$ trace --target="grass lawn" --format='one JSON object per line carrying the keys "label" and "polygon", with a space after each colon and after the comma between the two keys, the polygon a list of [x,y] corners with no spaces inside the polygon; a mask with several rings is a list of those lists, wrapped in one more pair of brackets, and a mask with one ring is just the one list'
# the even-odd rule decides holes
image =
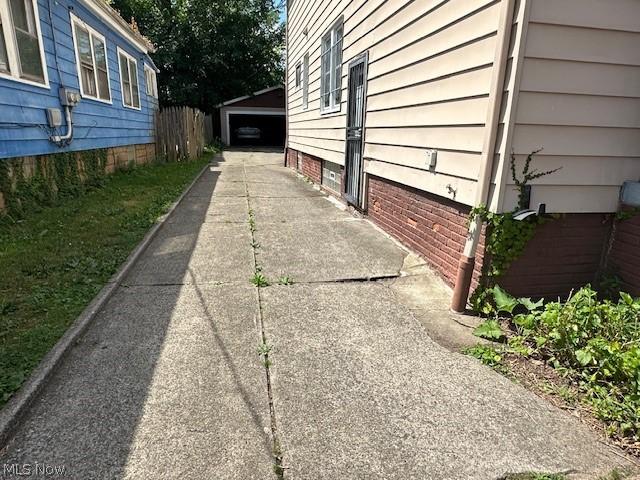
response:
{"label": "grass lawn", "polygon": [[71,324],[116,271],[160,215],[164,213],[208,161],[203,159],[187,163],[173,163],[146,166],[108,176],[103,187],[91,191],[77,198],[62,199],[59,204],[29,215],[22,221],[15,223],[6,218],[0,219],[0,406],[5,404]]}

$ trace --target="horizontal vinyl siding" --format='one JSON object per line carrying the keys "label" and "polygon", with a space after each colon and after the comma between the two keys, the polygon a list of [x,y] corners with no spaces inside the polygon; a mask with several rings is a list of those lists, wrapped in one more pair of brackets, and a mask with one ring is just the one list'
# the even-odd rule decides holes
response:
{"label": "horizontal vinyl siding", "polygon": [[[365,147],[366,169],[370,173],[469,204],[473,201],[483,143],[497,28],[501,3],[494,0],[426,0],[422,1],[368,0],[315,0],[307,2],[295,2],[289,14],[288,96],[289,147],[344,165],[348,62],[367,50],[369,57]],[[320,38],[341,15],[344,19],[343,66],[343,101],[340,112],[320,115]],[[302,110],[302,88],[295,88],[295,66],[309,53],[309,109]],[[439,149],[436,171],[428,171],[425,149]],[[306,27],[308,36],[302,35]]]}
{"label": "horizontal vinyl siding", "polygon": [[[48,9],[48,2],[41,0],[38,5],[49,79],[49,89],[28,85],[7,79],[0,79],[0,158],[82,150],[153,142],[153,131],[154,111],[157,101],[146,95],[144,73],[144,54],[138,51],[125,40],[107,27],[79,2],[62,0],[52,3],[51,22]],[[49,142],[46,126],[46,108],[61,108],[58,98],[60,84],[79,92],[79,85],[69,12],[71,6],[75,15],[104,36],[106,40],[108,65],[112,102],[108,104],[85,98],[73,109],[74,139],[69,147],[62,149]],[[116,46],[137,58],[137,72],[142,110],[127,109],[123,106]],[[66,131],[64,124],[61,130]]]}
{"label": "horizontal vinyl siding", "polygon": [[[609,2],[594,0],[568,0],[561,2],[550,0],[532,0],[519,95],[515,117],[512,146],[520,170],[527,153],[543,147],[531,166],[542,171],[561,167],[560,171],[533,181],[532,204],[546,203],[550,212],[609,212],[616,211],[620,186],[624,180],[640,180],[640,42],[640,3],[634,0],[617,0]],[[509,174],[506,181],[503,209],[508,210],[514,206],[517,197]]]}

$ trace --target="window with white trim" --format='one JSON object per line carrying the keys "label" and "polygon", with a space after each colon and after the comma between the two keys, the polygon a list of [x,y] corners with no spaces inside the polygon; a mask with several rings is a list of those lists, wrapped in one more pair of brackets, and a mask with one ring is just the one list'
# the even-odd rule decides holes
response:
{"label": "window with white trim", "polygon": [[342,55],[343,33],[343,22],[341,18],[322,38],[321,45],[321,112],[334,112],[340,109],[342,86]]}
{"label": "window with white trim", "polygon": [[144,65],[145,79],[145,83],[146,91],[147,95],[151,96],[157,99],[158,98],[157,81],[157,76],[155,70],[146,64]]}
{"label": "window with white trim", "polygon": [[309,55],[308,53],[304,55],[303,64],[303,71],[302,90],[303,88],[302,97],[303,108],[304,110],[308,109],[309,85]]}
{"label": "window with white trim", "polygon": [[37,0],[0,0],[0,75],[29,83],[33,83],[48,86],[45,57],[38,13]]}
{"label": "window with white trim", "polygon": [[101,35],[86,24],[76,16],[71,15],[77,66],[81,93],[83,97],[86,97],[111,103],[111,93],[105,37]]}
{"label": "window with white trim", "polygon": [[124,106],[129,108],[140,109],[140,97],[137,70],[137,61],[129,54],[118,48],[118,54],[122,95],[122,101]]}
{"label": "window with white trim", "polygon": [[295,87],[298,88],[301,86],[302,78],[302,63],[300,62],[296,65],[295,74]]}

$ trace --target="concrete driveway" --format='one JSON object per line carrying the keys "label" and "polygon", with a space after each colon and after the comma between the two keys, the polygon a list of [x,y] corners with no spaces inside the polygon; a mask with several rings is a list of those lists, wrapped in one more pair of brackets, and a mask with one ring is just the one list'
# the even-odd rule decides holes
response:
{"label": "concrete driveway", "polygon": [[[578,421],[473,360],[443,348],[432,340],[425,325],[431,321],[448,322],[448,290],[415,258],[364,219],[357,219],[335,207],[324,195],[283,167],[281,153],[229,152],[215,162],[186,197],[112,299],[64,361],[1,456],[0,463],[64,466],[65,478],[86,479],[261,479],[278,478],[273,465],[278,462],[286,479],[497,479],[510,472],[573,472],[586,478],[625,463]],[[249,282],[257,267],[272,285],[258,289]],[[267,366],[257,350],[263,342],[270,347]],[[293,285],[277,285],[280,277],[293,278]]]}

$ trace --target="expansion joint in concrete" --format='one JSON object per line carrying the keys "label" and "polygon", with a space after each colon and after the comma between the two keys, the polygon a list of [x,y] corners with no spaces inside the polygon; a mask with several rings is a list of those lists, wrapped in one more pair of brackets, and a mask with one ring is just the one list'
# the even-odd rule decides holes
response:
{"label": "expansion joint in concrete", "polygon": [[[258,327],[261,344],[258,350],[263,359],[263,363],[265,370],[270,419],[270,425],[272,437],[272,453],[274,460],[274,473],[279,480],[284,480],[283,454],[282,447],[277,424],[277,419],[272,386],[271,364],[270,351],[271,347],[268,342],[264,324],[261,290],[263,286],[257,283],[256,288],[256,297],[258,305],[258,318],[257,327]],[[255,235],[256,225],[248,189],[246,170],[246,166],[243,162],[244,181],[251,237],[252,254],[255,274],[260,274],[260,269],[257,257],[257,251],[258,246]]]}

